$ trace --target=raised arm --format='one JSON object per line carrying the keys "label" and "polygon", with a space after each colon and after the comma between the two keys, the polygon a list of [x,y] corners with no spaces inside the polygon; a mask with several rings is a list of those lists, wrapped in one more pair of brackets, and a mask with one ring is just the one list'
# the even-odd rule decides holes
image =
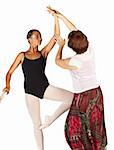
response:
{"label": "raised arm", "polygon": [[50,7],[48,7],[48,10],[51,12],[56,14],[64,23],[70,31],[77,30],[77,29],[73,23],[69,20],[62,14],[58,11],[53,9]]}
{"label": "raised arm", "polygon": [[54,26],[54,35],[49,42],[41,51],[43,55],[43,56],[47,57],[47,56],[56,43],[57,36],[58,38],[60,34],[60,29],[59,25],[58,18],[55,14],[54,16],[54,23],[55,21]]}
{"label": "raised arm", "polygon": [[13,63],[8,71],[6,75],[6,87],[2,90],[5,92],[9,93],[10,89],[10,83],[11,77],[14,71],[18,66],[21,62],[22,59],[24,55],[23,52],[22,52],[18,54]]}
{"label": "raised arm", "polygon": [[78,66],[74,65],[76,66],[73,66],[69,65],[70,59],[71,58],[63,59],[62,58],[62,51],[65,44],[65,40],[63,40],[60,36],[57,41],[57,42],[59,46],[59,47],[58,51],[56,55],[55,62],[56,64],[64,69],[75,70],[75,69],[79,69]]}
{"label": "raised arm", "polygon": [[73,23],[69,20],[62,14],[59,13],[57,16],[61,19],[70,31],[72,31],[77,30],[77,29]]}

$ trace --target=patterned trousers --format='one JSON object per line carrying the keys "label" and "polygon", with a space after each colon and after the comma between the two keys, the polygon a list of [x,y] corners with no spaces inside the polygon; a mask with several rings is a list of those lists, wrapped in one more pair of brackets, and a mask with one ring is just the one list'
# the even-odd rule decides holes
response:
{"label": "patterned trousers", "polygon": [[107,144],[107,140],[105,124],[104,117],[104,112],[103,97],[102,92],[100,87],[93,89],[83,92],[79,94],[74,94],[74,97],[70,110],[66,119],[65,128],[65,134],[66,140],[72,150],[104,150]]}

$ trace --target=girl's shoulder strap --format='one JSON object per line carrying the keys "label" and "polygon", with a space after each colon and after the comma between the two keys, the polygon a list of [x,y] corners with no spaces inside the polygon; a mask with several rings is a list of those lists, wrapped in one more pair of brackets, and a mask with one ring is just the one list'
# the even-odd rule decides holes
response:
{"label": "girl's shoulder strap", "polygon": [[23,55],[21,61],[21,63],[22,65],[25,58],[25,53],[27,52],[21,52]]}

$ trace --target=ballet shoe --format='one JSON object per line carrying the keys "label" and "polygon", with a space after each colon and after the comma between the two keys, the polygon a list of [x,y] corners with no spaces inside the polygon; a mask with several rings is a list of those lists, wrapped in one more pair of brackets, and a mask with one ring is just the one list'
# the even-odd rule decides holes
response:
{"label": "ballet shoe", "polygon": [[46,128],[51,125],[50,117],[51,118],[50,116],[45,116],[45,122],[38,128],[41,130]]}

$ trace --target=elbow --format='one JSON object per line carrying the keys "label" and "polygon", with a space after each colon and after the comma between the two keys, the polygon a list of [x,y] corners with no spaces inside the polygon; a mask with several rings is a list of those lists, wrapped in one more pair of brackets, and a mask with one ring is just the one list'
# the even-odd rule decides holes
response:
{"label": "elbow", "polygon": [[65,69],[60,60],[56,59],[58,60],[55,60],[55,64],[60,67]]}
{"label": "elbow", "polygon": [[55,63],[56,65],[60,66],[59,62],[56,58]]}
{"label": "elbow", "polygon": [[55,59],[55,64],[58,65],[58,61],[56,60]]}
{"label": "elbow", "polygon": [[8,71],[6,75],[6,78],[11,77],[12,73],[11,71]]}

